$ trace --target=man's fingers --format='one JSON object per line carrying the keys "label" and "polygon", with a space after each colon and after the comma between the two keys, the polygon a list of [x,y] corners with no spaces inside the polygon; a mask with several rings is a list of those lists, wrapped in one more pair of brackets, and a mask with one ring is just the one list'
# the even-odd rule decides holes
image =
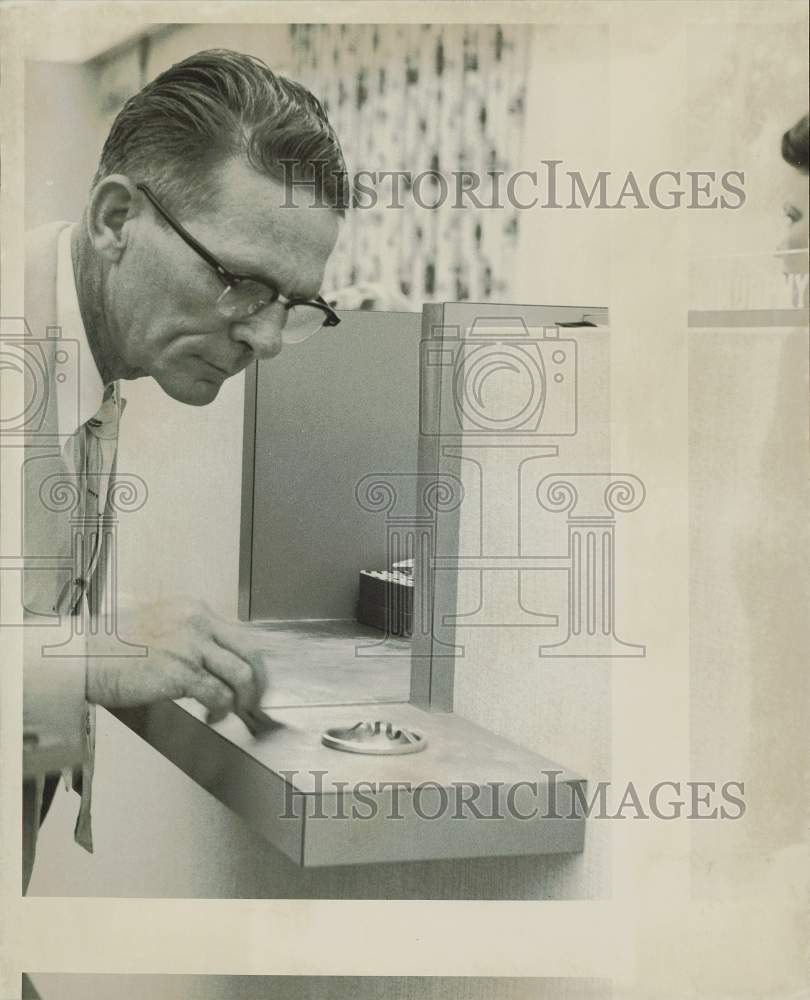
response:
{"label": "man's fingers", "polygon": [[257,706],[259,697],[251,664],[213,640],[209,640],[200,648],[203,668],[214,675],[231,689],[234,695],[235,712],[249,712]]}
{"label": "man's fingers", "polygon": [[252,672],[256,695],[254,704],[258,707],[269,683],[265,666],[266,647],[266,636],[259,630],[240,624],[214,619],[211,623],[212,633],[219,645],[230,651],[235,657],[248,664]]}
{"label": "man's fingers", "polygon": [[231,688],[212,674],[195,671],[191,677],[187,694],[200,702],[209,711],[208,722],[213,723],[221,721],[234,709],[234,694]]}

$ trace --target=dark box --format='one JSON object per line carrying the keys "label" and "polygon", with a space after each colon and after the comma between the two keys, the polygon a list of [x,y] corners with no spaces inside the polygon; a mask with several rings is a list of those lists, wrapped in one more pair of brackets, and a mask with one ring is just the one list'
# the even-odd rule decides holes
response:
{"label": "dark box", "polygon": [[413,598],[413,586],[401,583],[394,579],[373,575],[369,572],[361,571],[359,578],[359,592],[357,612],[358,621],[394,635],[412,635]]}

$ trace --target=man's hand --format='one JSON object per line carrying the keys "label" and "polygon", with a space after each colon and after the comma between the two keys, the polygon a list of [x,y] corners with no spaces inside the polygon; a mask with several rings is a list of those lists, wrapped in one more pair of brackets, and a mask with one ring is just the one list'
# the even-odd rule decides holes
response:
{"label": "man's hand", "polygon": [[88,652],[86,691],[88,701],[110,708],[134,707],[182,697],[193,697],[207,708],[209,724],[220,721],[233,710],[253,729],[260,713],[261,698],[268,684],[263,663],[266,638],[259,630],[220,618],[201,602],[186,600],[168,605],[164,603],[140,607],[119,616],[119,633],[128,640],[148,646],[147,656],[93,657],[91,643]]}

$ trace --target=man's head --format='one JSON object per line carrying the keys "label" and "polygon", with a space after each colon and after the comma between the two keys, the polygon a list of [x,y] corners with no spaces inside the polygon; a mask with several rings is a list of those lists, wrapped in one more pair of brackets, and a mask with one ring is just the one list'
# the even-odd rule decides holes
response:
{"label": "man's head", "polygon": [[[320,103],[303,87],[275,75],[259,60],[229,51],[201,52],[166,71],[129,100],[115,120],[103,150],[85,219],[97,280],[93,282],[106,362],[116,377],[153,376],[170,396],[198,406],[214,399],[223,380],[257,357],[269,357],[279,351],[288,311],[284,299],[314,299],[319,292],[326,264],[334,247],[346,199],[346,170],[339,144]],[[157,202],[231,274],[256,278],[282,294],[282,301],[269,302],[252,315],[226,316],[217,304],[229,282],[183,240],[160,212]]]}

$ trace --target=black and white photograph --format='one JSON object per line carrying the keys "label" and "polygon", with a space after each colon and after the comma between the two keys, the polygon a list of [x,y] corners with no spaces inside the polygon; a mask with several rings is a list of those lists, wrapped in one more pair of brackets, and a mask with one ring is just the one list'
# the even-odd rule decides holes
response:
{"label": "black and white photograph", "polygon": [[810,995],[810,614],[810,453],[808,8],[791,0],[387,4],[52,2],[0,8],[3,145],[0,329],[2,881],[0,999],[335,1000],[347,996],[405,1000],[799,1000]]}

